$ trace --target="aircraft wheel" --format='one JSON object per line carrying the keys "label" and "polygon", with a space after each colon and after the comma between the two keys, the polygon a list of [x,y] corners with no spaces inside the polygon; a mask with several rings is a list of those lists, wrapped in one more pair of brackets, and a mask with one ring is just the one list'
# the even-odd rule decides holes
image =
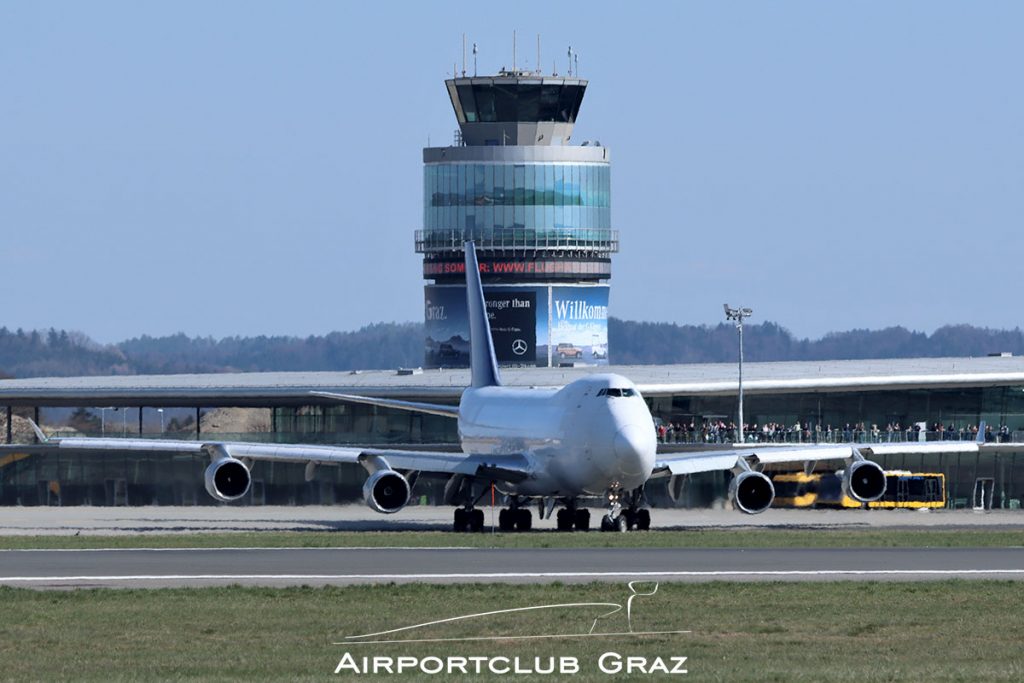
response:
{"label": "aircraft wheel", "polygon": [[574,517],[574,522],[576,530],[581,531],[589,531],[590,525],[590,511],[585,509],[576,509]]}
{"label": "aircraft wheel", "polygon": [[574,524],[574,515],[572,510],[566,509],[560,509],[557,514],[557,529],[560,531],[572,531]]}
{"label": "aircraft wheel", "polygon": [[620,514],[614,522],[615,526],[615,530],[621,532],[625,532],[629,530],[630,525],[628,520],[625,514]]}
{"label": "aircraft wheel", "polygon": [[616,520],[611,517],[612,516],[607,514],[602,517],[601,524],[601,531],[611,531],[615,530],[616,526]]}
{"label": "aircraft wheel", "polygon": [[532,527],[532,512],[528,509],[520,508],[516,510],[516,518],[515,523],[517,531],[529,531]]}
{"label": "aircraft wheel", "polygon": [[457,508],[454,512],[454,517],[453,530],[456,532],[463,532],[467,530],[469,522],[467,511],[461,508]]}
{"label": "aircraft wheel", "polygon": [[635,512],[628,510],[623,510],[620,515],[620,518],[625,518],[626,530],[631,530],[637,527],[636,516]]}
{"label": "aircraft wheel", "polygon": [[504,508],[499,511],[499,517],[498,521],[499,529],[503,532],[510,532],[515,530],[515,514],[513,510],[506,508]]}
{"label": "aircraft wheel", "polygon": [[650,515],[650,511],[646,509],[641,509],[636,514],[636,529],[645,531],[650,529],[651,518]]}
{"label": "aircraft wheel", "polygon": [[484,528],[485,520],[484,511],[480,509],[475,509],[468,512],[469,530],[473,532],[481,532]]}

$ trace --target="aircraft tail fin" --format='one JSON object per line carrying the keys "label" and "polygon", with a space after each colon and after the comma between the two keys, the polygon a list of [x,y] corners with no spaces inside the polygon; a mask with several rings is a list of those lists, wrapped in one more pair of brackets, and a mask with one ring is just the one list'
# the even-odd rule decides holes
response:
{"label": "aircraft tail fin", "polygon": [[468,240],[465,244],[465,265],[468,315],[470,326],[470,339],[471,385],[475,388],[502,385],[492,339],[474,243]]}
{"label": "aircraft tail fin", "polygon": [[29,418],[29,422],[34,432],[39,443],[45,443],[49,441],[49,439],[35,421]]}

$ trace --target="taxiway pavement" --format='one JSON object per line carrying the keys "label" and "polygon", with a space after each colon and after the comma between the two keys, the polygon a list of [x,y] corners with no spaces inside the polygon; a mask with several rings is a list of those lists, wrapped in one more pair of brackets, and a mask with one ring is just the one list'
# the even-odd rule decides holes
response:
{"label": "taxiway pavement", "polygon": [[1024,579],[1024,548],[774,549],[640,549],[634,548],[540,549],[404,548],[298,548],[264,549],[219,548],[205,549],[17,550],[0,551],[0,584],[33,588],[140,587],[147,588],[238,584],[268,586],[313,585],[402,582],[569,582],[650,580],[679,581],[742,580],[746,581],[929,580],[956,578]]}

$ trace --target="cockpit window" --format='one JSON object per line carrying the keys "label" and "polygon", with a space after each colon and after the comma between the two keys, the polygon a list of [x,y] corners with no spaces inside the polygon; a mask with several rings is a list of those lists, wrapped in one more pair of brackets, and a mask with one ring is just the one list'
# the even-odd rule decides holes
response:
{"label": "cockpit window", "polygon": [[618,397],[631,397],[637,394],[632,388],[603,388],[597,394],[597,396]]}

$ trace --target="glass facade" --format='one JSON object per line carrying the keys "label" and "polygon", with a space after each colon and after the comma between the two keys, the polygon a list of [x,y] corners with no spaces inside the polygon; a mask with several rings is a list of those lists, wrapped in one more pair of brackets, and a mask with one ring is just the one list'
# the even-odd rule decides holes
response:
{"label": "glass facade", "polygon": [[[749,425],[774,423],[788,426],[800,422],[813,432],[845,429],[846,425],[862,425],[860,432],[870,432],[873,425],[885,434],[889,425],[899,425],[899,433],[916,423],[925,422],[929,431],[938,423],[947,428],[952,424],[959,435],[959,428],[975,426],[983,419],[993,430],[1003,425],[1024,437],[1024,387],[992,387],[955,390],[918,390],[862,392],[797,393],[784,395],[746,395],[744,403],[745,420]],[[706,397],[675,396],[651,399],[653,415],[668,422],[689,424],[693,420],[698,426],[704,421],[732,420],[736,410],[736,396]]]}
{"label": "glass facade", "polygon": [[424,227],[428,230],[489,231],[507,229],[528,229],[571,234],[580,231],[607,231],[611,229],[610,206],[610,164],[536,163],[530,164],[454,163],[426,165],[424,175]]}
{"label": "glass facade", "polygon": [[[70,452],[30,455],[11,452],[0,457],[0,505],[216,505],[204,490],[203,473],[210,460],[202,456],[170,456],[158,454],[86,454]],[[889,422],[939,424],[960,429],[984,420],[995,429],[1006,424],[1013,442],[1024,441],[1024,387],[1006,386],[974,389],[853,392],[848,393],[757,395],[749,397],[744,409],[751,423],[807,424],[817,436],[816,425],[841,427],[839,439],[846,440],[845,425],[852,425],[851,440],[862,442],[900,440],[900,435],[886,433]],[[360,405],[276,407],[274,421],[277,433],[215,435],[218,440],[269,441],[303,443],[406,445],[458,450],[457,422],[448,418]],[[939,453],[874,457],[884,468],[946,474],[948,507],[971,507],[980,480],[991,486],[991,505],[996,508],[1018,509],[1024,499],[1024,453],[988,453],[977,454]],[[305,482],[303,464],[259,462],[253,470],[254,487],[244,504],[325,504],[358,500],[366,473],[360,466],[318,467],[314,481]],[[729,418],[735,410],[735,397],[679,396],[648,399],[654,417],[678,423]],[[728,484],[726,472],[694,475],[687,484],[680,505],[699,507],[725,497]],[[421,477],[414,491],[414,500],[440,504],[444,480]],[[650,482],[646,493],[656,506],[671,506],[663,478]],[[932,431],[929,441],[948,438]],[[878,425],[880,434],[873,436],[871,426]],[[705,432],[700,441],[711,440]]]}

